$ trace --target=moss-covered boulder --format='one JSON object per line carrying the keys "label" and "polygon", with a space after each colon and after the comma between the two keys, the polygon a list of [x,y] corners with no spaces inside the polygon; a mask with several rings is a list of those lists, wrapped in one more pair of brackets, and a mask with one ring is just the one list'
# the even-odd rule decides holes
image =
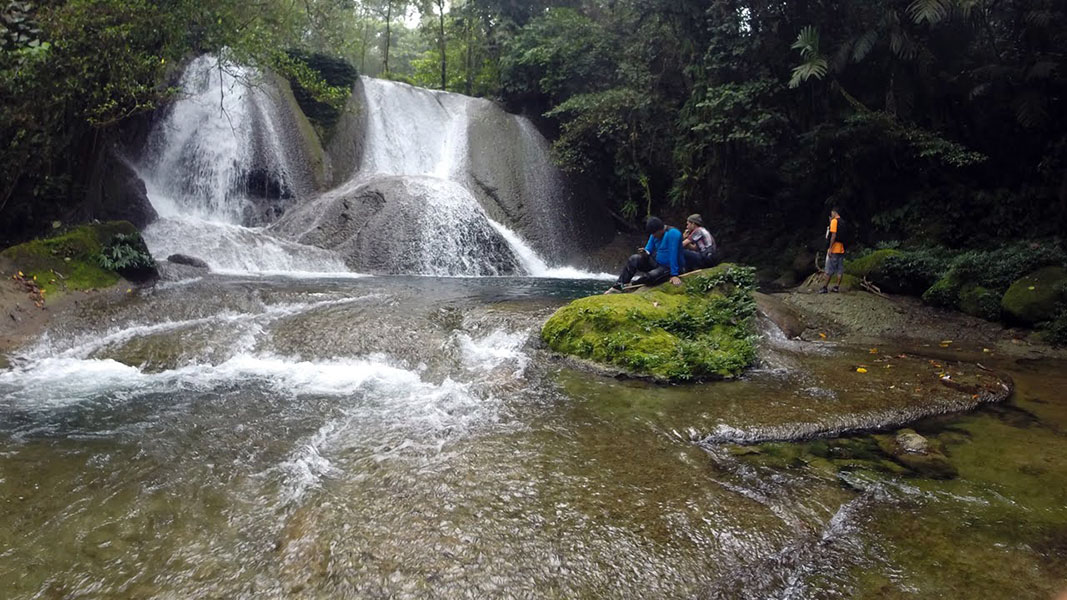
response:
{"label": "moss-covered boulder", "polygon": [[1014,321],[1031,324],[1052,320],[1057,314],[1059,304],[1063,299],[1064,291],[1067,286],[1067,269],[1055,266],[1040,269],[1021,278],[1012,284],[1005,294],[1001,302],[1001,307],[1006,315]]}
{"label": "moss-covered boulder", "polygon": [[994,322],[999,319],[1001,312],[1001,295],[980,285],[972,284],[966,284],[960,290],[958,296],[958,307],[966,314]]}
{"label": "moss-covered boulder", "polygon": [[125,220],[82,225],[54,237],[31,241],[8,248],[0,252],[0,267],[7,278],[21,271],[25,278],[34,280],[45,292],[46,298],[67,291],[107,288],[121,279],[120,268],[105,268],[102,258],[104,251],[110,247],[116,238],[130,240],[134,250],[147,256],[147,251],[135,226]]}
{"label": "moss-covered boulder", "polygon": [[930,305],[945,308],[956,308],[959,304],[960,293],[964,284],[956,274],[950,271],[939,279],[922,294],[922,298],[924,302]]}
{"label": "moss-covered boulder", "polygon": [[753,298],[754,274],[752,269],[725,264],[714,268],[695,273],[685,278],[683,286],[663,285],[653,288],[643,288],[634,293],[595,296],[579,299],[558,310],[545,324],[541,333],[542,339],[555,351],[618,369],[631,374],[666,381],[708,380],[735,377],[755,360],[754,320],[756,305]]}
{"label": "moss-covered boulder", "polygon": [[888,260],[893,257],[901,254],[900,250],[890,249],[882,249],[865,255],[855,259],[846,261],[845,268],[845,273],[861,279],[866,278],[876,282],[884,278],[885,266]]}

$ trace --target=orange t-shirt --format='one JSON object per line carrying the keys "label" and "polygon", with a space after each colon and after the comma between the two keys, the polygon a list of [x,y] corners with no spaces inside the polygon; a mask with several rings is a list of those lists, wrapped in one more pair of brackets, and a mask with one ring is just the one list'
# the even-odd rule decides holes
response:
{"label": "orange t-shirt", "polygon": [[[844,246],[840,241],[835,241],[832,245],[830,250],[831,254],[844,254],[845,250]],[[838,228],[838,219],[835,218],[830,220],[830,232],[833,234],[837,232]]]}

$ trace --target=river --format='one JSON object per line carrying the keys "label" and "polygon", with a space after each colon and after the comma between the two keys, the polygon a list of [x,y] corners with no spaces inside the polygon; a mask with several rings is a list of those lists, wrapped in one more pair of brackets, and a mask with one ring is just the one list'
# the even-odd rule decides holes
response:
{"label": "river", "polygon": [[[1008,403],[922,420],[914,427],[944,445],[960,475],[947,481],[855,468],[836,469],[815,458],[820,442],[742,446],[708,439],[707,432],[777,431],[801,423],[878,427],[872,406],[894,405],[893,393],[847,379],[868,349],[828,343],[786,341],[764,324],[760,365],[739,381],[667,387],[594,375],[559,361],[537,342],[538,327],[558,305],[602,288],[601,281],[523,278],[208,276],[131,292],[122,303],[89,302],[57,320],[45,337],[21,350],[0,374],[0,587],[5,598],[381,597],[654,598],[1050,598],[1067,574],[1067,368],[1052,361],[985,360],[1014,379],[1017,392]],[[933,358],[898,364],[919,376]]]}

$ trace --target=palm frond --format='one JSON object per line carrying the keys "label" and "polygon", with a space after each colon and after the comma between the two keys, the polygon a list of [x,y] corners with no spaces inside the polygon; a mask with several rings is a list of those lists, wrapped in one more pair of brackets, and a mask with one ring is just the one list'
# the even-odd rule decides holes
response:
{"label": "palm frond", "polygon": [[790,88],[797,88],[802,83],[813,77],[817,79],[822,79],[827,74],[828,68],[827,62],[824,58],[816,57],[794,68],[791,79],[789,84]]}
{"label": "palm frond", "polygon": [[914,0],[908,7],[908,13],[916,24],[920,24],[924,22],[933,25],[943,20],[948,17],[953,7],[953,0]]}
{"label": "palm frond", "polygon": [[814,27],[809,25],[801,29],[796,40],[790,48],[800,50],[802,57],[807,58],[819,55],[820,36],[818,30]]}
{"label": "palm frond", "polygon": [[859,64],[871,51],[874,47],[879,37],[879,32],[875,29],[871,29],[862,34],[855,42],[852,51],[852,61]]}

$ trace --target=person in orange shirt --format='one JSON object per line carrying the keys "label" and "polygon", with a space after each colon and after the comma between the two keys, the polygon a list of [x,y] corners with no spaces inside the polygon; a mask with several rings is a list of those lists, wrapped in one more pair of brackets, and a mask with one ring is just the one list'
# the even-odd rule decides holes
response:
{"label": "person in orange shirt", "polygon": [[832,208],[830,215],[830,220],[827,235],[829,245],[826,256],[826,262],[824,270],[825,278],[823,285],[818,293],[828,293],[827,287],[834,275],[837,274],[837,283],[832,287],[832,292],[839,292],[844,272],[844,263],[845,247],[843,243],[843,230],[846,225],[837,208]]}

